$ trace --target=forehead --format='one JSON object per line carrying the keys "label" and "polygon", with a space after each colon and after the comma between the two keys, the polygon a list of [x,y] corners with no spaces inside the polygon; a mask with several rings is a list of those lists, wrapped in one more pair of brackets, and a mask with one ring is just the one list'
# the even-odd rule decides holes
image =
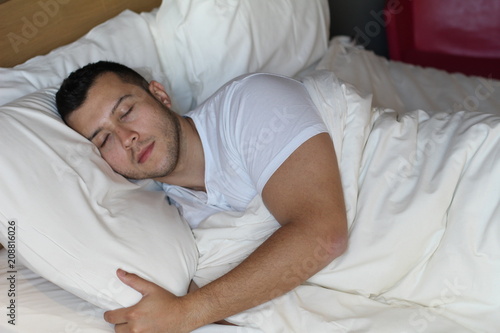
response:
{"label": "forehead", "polygon": [[144,90],[141,87],[124,81],[116,74],[109,72],[98,76],[93,84],[89,89],[85,100],[81,107],[75,110],[76,111],[89,104],[97,105],[100,103],[106,103],[118,98],[125,94],[137,94]]}
{"label": "forehead", "polygon": [[146,92],[140,87],[123,81],[120,77],[113,73],[105,73],[98,77],[87,93],[86,99],[81,106],[68,115],[67,120],[68,125],[81,134],[87,137],[97,128],[101,125],[102,121],[110,116],[113,109],[118,101],[124,96],[137,96]]}

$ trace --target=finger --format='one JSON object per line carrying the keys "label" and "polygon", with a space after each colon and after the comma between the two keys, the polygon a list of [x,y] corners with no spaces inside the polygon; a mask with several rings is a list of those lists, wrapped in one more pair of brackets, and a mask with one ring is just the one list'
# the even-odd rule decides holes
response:
{"label": "finger", "polygon": [[119,324],[115,325],[115,333],[129,333],[130,331],[127,324]]}
{"label": "finger", "polygon": [[121,269],[117,269],[117,275],[120,280],[125,284],[131,287],[139,292],[144,296],[150,291],[150,287],[152,283],[140,277],[135,274],[129,273]]}
{"label": "finger", "polygon": [[129,309],[130,308],[123,308],[114,310],[108,311],[106,311],[103,316],[105,321],[112,324],[118,325],[122,324],[126,324],[127,322],[126,316]]}

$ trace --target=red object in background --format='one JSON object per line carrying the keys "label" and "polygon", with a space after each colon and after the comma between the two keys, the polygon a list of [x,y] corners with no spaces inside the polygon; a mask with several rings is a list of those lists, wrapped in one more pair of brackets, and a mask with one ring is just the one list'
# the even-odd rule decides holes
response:
{"label": "red object in background", "polygon": [[433,67],[449,71],[500,79],[500,0],[387,0],[385,8],[386,31],[389,45],[390,59],[427,67]]}

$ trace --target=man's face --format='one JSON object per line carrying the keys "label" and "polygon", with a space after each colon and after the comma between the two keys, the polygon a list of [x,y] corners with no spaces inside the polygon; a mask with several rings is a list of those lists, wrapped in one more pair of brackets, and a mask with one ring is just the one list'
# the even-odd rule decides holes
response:
{"label": "man's face", "polygon": [[166,105],[170,105],[168,100],[161,102],[139,86],[124,82],[116,75],[112,73],[105,73],[99,77],[88,92],[85,102],[66,118],[68,125],[94,143],[98,148],[102,156],[116,172],[128,178],[139,179],[164,177],[170,173],[176,166],[179,154],[179,119]]}

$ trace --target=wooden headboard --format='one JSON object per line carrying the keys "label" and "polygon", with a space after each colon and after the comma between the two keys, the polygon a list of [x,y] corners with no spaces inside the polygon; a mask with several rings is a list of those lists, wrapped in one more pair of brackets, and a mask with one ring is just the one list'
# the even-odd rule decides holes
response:
{"label": "wooden headboard", "polygon": [[0,0],[0,67],[12,67],[25,61],[37,55],[43,55],[55,48],[72,42],[84,35],[93,27],[117,15],[124,10],[128,9],[138,12],[149,11],[161,5],[161,0],[41,0],[37,1],[17,0]]}

